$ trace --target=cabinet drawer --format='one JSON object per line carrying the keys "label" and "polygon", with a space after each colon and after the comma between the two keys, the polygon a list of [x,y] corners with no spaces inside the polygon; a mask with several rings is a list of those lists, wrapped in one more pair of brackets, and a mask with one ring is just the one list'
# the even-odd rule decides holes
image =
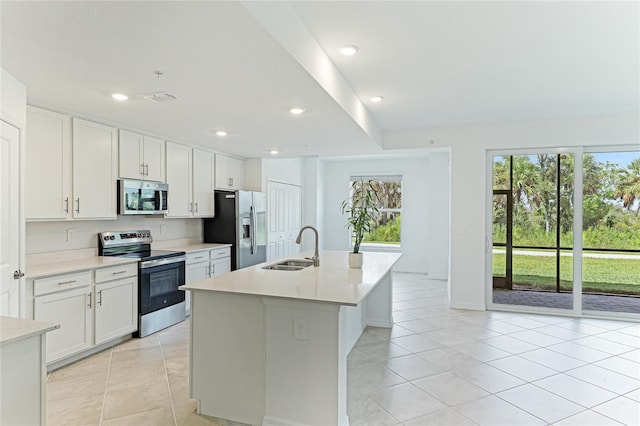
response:
{"label": "cabinet drawer", "polygon": [[231,256],[231,248],[229,247],[223,247],[225,248],[214,249],[210,250],[210,259],[212,260]]}
{"label": "cabinet drawer", "polygon": [[92,285],[92,271],[84,271],[76,273],[60,275],[39,279],[34,279],[34,296],[80,287]]}
{"label": "cabinet drawer", "polygon": [[132,263],[105,268],[96,269],[95,274],[95,282],[98,283],[133,276],[137,275],[138,267],[138,263]]}
{"label": "cabinet drawer", "polygon": [[205,251],[200,251],[196,252],[191,252],[186,254],[186,265],[188,265],[203,262],[208,262],[209,260],[209,254]]}

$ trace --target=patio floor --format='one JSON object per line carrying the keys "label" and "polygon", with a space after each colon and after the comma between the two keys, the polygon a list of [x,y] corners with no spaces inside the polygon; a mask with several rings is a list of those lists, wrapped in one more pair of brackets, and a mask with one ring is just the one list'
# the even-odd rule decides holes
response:
{"label": "patio floor", "polygon": [[[493,302],[499,304],[515,305],[536,306],[566,309],[572,309],[573,299],[572,294],[566,293],[546,292],[527,290],[511,290],[493,289]],[[592,311],[640,313],[640,298],[636,297],[583,294],[583,309]]]}

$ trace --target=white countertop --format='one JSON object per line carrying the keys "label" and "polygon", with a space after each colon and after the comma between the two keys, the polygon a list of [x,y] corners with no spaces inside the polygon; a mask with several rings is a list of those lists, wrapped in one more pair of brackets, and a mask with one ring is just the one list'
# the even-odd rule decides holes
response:
{"label": "white countertop", "polygon": [[173,250],[178,251],[193,252],[202,251],[219,248],[227,247],[231,247],[231,244],[225,243],[200,243],[198,244],[194,244],[178,246],[164,247],[161,249],[166,250]]}
{"label": "white countertop", "polygon": [[[279,262],[273,261],[245,268],[180,287],[180,289],[195,291],[213,291],[324,302],[355,306],[363,300],[387,272],[391,269],[401,256],[401,253],[364,252],[363,269],[349,269],[348,264],[348,251],[320,251],[320,267],[311,266],[298,271],[282,271],[261,269],[266,265]],[[289,258],[292,259],[310,257],[313,252],[305,252]]]}
{"label": "white countertop", "polygon": [[52,275],[68,273],[86,270],[138,262],[138,259],[130,258],[124,258],[112,256],[94,256],[79,259],[30,265],[26,269],[26,278],[37,278]]}
{"label": "white countertop", "polygon": [[30,337],[30,336],[47,332],[61,327],[57,324],[46,322],[2,316],[0,316],[0,343],[4,344]]}

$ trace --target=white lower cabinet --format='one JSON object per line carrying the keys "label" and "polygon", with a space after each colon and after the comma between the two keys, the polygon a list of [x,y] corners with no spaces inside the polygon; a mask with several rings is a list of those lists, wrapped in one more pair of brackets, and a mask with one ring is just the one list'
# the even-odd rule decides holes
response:
{"label": "white lower cabinet", "polygon": [[[221,248],[187,253],[185,276],[186,285],[199,281],[207,279],[213,276],[217,276],[231,271],[231,258],[230,260],[231,251],[230,246]],[[187,291],[185,297],[187,315],[190,314],[190,306],[191,292]]]}
{"label": "white lower cabinet", "polygon": [[70,356],[78,354],[95,346],[131,333],[137,329],[137,264],[133,263],[119,266],[53,276],[32,280],[33,290],[33,319],[61,324],[60,328],[46,334],[46,362],[49,364]]}
{"label": "white lower cabinet", "polygon": [[[101,274],[96,270],[95,303],[95,344],[99,345],[110,340],[137,331],[137,269],[133,267],[105,268],[108,274]],[[119,278],[115,280],[102,282],[100,276],[109,275],[110,270]],[[120,278],[118,277],[129,275],[128,277]]]}
{"label": "white lower cabinet", "polygon": [[228,272],[230,272],[231,268],[230,257],[226,257],[222,258],[211,259],[210,272],[210,276],[218,276]]}
{"label": "white lower cabinet", "polygon": [[71,355],[77,354],[92,347],[92,319],[93,305],[91,287],[87,286],[34,297],[34,320],[46,321],[60,324],[60,328],[52,331],[46,335],[46,362],[50,363]]}
{"label": "white lower cabinet", "polygon": [[[187,256],[185,272],[185,284],[189,284],[209,278],[209,257],[207,251],[203,252],[189,253]],[[186,314],[190,315],[191,297],[191,291],[185,291],[185,306]]]}

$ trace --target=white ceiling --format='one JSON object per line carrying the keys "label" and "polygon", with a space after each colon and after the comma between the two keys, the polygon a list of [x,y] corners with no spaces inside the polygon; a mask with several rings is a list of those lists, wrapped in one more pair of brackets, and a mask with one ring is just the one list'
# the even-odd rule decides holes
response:
{"label": "white ceiling", "polygon": [[[30,103],[68,112],[75,115],[247,157],[268,156],[267,150],[278,147],[283,156],[381,154],[379,131],[405,129],[640,112],[640,11],[638,2],[479,2],[401,2],[229,2],[149,1],[111,2],[1,1],[1,66],[26,84]],[[144,94],[163,90],[179,96],[176,102],[157,104],[143,99]],[[337,48],[350,42],[359,46],[359,54],[349,58],[339,55]],[[125,92],[132,98],[123,104],[111,100],[111,92]],[[307,111],[296,118],[287,112],[294,105],[302,105]],[[371,104],[369,96],[384,95],[383,103]],[[231,133],[222,139],[212,133],[221,128]],[[270,9],[274,16],[267,18],[256,9]],[[154,75],[155,69],[164,72],[160,79]],[[314,58],[305,57],[305,52],[314,52]]]}

